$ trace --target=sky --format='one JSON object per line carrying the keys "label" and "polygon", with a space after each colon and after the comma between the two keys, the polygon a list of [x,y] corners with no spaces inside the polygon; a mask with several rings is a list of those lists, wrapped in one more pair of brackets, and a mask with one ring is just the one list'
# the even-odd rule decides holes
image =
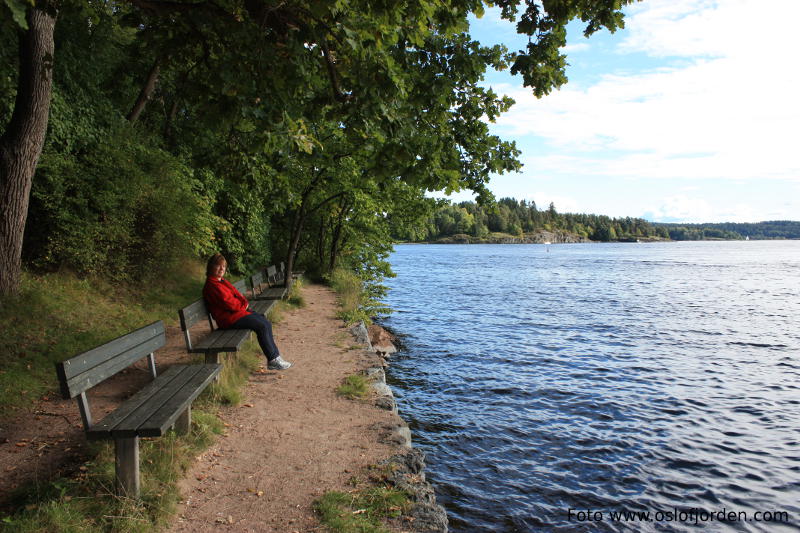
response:
{"label": "sky", "polygon": [[[517,101],[490,129],[504,140],[515,140],[524,166],[522,172],[492,177],[489,187],[496,196],[532,200],[543,210],[553,201],[559,212],[595,213],[616,217],[640,217],[657,222],[754,222],[766,220],[800,220],[800,33],[795,29],[800,16],[800,0],[648,0],[626,7],[626,28],[611,34],[605,30],[585,39],[580,24],[570,24],[568,35],[568,84],[539,100],[523,87],[521,78],[505,72],[488,72],[485,84]],[[515,33],[514,25],[500,19],[498,10],[488,10],[481,19],[471,19],[471,35],[485,45],[504,43],[511,51],[523,48],[525,41]],[[461,193],[450,197],[456,201],[471,199],[471,194]]]}

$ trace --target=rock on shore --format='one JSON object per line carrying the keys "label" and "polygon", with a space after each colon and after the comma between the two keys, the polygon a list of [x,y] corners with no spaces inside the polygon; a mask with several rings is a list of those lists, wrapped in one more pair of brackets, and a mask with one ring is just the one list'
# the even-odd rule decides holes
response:
{"label": "rock on shore", "polygon": [[[408,450],[390,458],[382,463],[391,466],[388,480],[393,486],[410,494],[412,502],[410,516],[413,520],[413,530],[422,533],[448,533],[448,521],[446,512],[443,507],[437,504],[433,487],[427,482],[424,471],[424,452],[412,447],[410,430],[407,424],[400,419],[402,423],[383,429],[387,430],[383,438]],[[372,381],[372,387],[376,397],[375,404],[380,407],[398,413],[392,390],[386,383],[384,367],[388,366],[388,358],[397,351],[395,344],[396,338],[382,327],[375,325],[367,327],[362,322],[354,326],[350,330],[358,342],[368,350],[382,356],[383,365],[369,368],[364,372]]]}

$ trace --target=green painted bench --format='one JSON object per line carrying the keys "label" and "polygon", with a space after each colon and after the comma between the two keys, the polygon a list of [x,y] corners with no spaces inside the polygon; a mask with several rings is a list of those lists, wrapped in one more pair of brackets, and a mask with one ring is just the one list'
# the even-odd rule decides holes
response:
{"label": "green painted bench", "polygon": [[275,266],[270,266],[265,269],[258,270],[251,277],[251,285],[253,292],[252,300],[279,300],[284,298],[288,293],[288,288],[284,287],[278,286],[277,276],[277,270]]}
{"label": "green painted bench", "polygon": [[[138,498],[140,490],[139,459],[139,437],[162,437],[172,426],[180,433],[188,432],[191,425],[191,404],[219,373],[222,366],[214,364],[172,365],[162,375],[157,375],[154,351],[165,345],[165,331],[163,322],[158,321],[55,365],[62,395],[66,399],[76,398],[88,440],[113,439],[115,443],[115,465],[117,490],[122,495]],[[97,423],[93,420],[86,391],[145,357],[148,359],[149,367],[153,379],[131,397]]]}
{"label": "green painted bench", "polygon": [[[188,353],[199,353],[204,354],[206,363],[220,363],[220,353],[233,353],[238,352],[242,344],[249,338],[251,330],[245,329],[218,329],[204,301],[202,298],[178,311],[181,328],[183,332]],[[266,315],[275,302],[263,300],[261,301],[250,299],[250,309]],[[209,331],[198,340],[192,340],[192,327],[196,324],[205,321],[209,324]],[[242,279],[232,285],[244,295],[247,291],[246,280]]]}

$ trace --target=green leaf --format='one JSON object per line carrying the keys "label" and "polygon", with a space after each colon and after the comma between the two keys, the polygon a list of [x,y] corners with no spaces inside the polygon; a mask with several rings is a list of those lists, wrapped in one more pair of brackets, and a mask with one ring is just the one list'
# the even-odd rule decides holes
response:
{"label": "green leaf", "polygon": [[26,17],[26,12],[29,4],[22,0],[3,0],[11,12],[13,20],[23,29],[27,30],[28,28]]}

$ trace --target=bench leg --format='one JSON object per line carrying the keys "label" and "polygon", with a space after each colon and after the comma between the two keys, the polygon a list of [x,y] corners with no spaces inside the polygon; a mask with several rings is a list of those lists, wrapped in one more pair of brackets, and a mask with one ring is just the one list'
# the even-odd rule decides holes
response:
{"label": "bench leg", "polygon": [[180,414],[175,424],[175,431],[179,434],[185,435],[189,433],[191,426],[191,405],[189,405],[184,412]]}
{"label": "bench leg", "polygon": [[115,466],[117,486],[117,490],[120,495],[135,498],[139,498],[140,488],[139,459],[139,437],[133,437],[131,438],[121,438],[115,439]]}

